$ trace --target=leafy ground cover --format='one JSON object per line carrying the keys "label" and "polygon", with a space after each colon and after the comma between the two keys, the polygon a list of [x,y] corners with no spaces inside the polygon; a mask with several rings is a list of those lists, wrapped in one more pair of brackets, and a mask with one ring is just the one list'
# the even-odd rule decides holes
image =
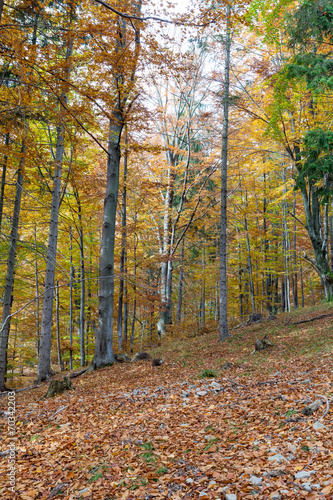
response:
{"label": "leafy ground cover", "polygon": [[[43,399],[47,385],[16,394],[16,493],[8,493],[8,459],[4,452],[0,458],[0,472],[3,479],[0,488],[0,499],[89,499],[93,500],[130,499],[236,499],[333,498],[332,405],[332,361],[333,339],[332,317],[297,325],[291,323],[333,312],[333,307],[323,306],[280,316],[275,320],[246,325],[233,331],[230,339],[220,345],[214,323],[200,331],[192,326],[188,331],[174,332],[159,347],[150,349],[150,354],[164,358],[163,366],[153,368],[149,361],[116,365],[73,379],[75,389],[48,400]],[[7,431],[7,398],[0,399],[1,450],[6,452],[11,441]],[[266,335],[274,345],[265,351],[253,353],[254,341]],[[303,409],[314,400],[322,400],[319,409],[310,415],[302,414]]]}

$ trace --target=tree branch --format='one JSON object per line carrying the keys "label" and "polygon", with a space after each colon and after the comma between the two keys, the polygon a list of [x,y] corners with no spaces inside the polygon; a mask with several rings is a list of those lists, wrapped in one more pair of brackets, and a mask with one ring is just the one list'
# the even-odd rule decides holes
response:
{"label": "tree branch", "polygon": [[132,20],[144,21],[148,20],[152,20],[160,22],[182,26],[200,27],[204,27],[216,22],[216,20],[202,24],[197,24],[189,22],[178,21],[174,20],[163,19],[155,16],[151,16],[141,17],[120,12],[102,0],[95,0],[95,2],[103,6],[125,19]]}

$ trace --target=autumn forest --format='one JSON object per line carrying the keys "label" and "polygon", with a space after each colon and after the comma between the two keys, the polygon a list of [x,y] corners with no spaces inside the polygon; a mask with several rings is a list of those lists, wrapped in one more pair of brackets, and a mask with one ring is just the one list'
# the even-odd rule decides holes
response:
{"label": "autumn forest", "polygon": [[0,105],[0,268],[1,326],[0,349],[0,392],[29,367],[41,383],[54,372],[89,366],[96,368],[114,363],[115,353],[140,351],[145,345],[157,345],[163,337],[205,328],[207,324],[218,324],[221,343],[254,312],[266,318],[333,299],[333,130],[332,125],[333,61],[333,4],[328,0],[281,1],[260,0],[237,2],[199,0],[186,6],[139,0],[112,1],[92,0],[0,0]]}

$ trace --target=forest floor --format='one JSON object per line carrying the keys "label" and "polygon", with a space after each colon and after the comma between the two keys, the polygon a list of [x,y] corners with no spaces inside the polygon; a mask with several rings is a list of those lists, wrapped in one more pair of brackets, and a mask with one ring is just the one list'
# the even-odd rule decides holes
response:
{"label": "forest floor", "polygon": [[[151,360],[116,365],[73,379],[74,389],[48,400],[44,398],[48,385],[16,393],[16,441],[9,435],[7,419],[8,397],[0,397],[0,439],[2,452],[8,450],[14,441],[16,449],[16,473],[15,494],[9,491],[9,455],[0,455],[0,500],[15,499],[109,500],[114,499],[286,499],[333,499],[333,416],[332,401],[333,306],[323,305],[291,313],[278,315],[277,319],[244,326],[232,331],[230,339],[220,344],[215,324],[199,331],[194,326],[186,332],[170,334],[159,347],[148,350],[152,356],[164,358],[161,367],[151,367]],[[273,346],[263,351],[253,353],[255,340],[267,334]],[[312,415],[306,416],[301,411],[311,402],[319,399],[323,403]],[[296,325],[292,323],[326,314],[332,316]]]}

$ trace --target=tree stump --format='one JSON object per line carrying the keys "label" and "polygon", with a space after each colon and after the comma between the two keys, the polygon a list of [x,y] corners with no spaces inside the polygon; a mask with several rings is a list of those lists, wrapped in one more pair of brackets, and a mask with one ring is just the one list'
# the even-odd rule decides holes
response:
{"label": "tree stump", "polygon": [[46,399],[53,397],[66,391],[74,388],[69,377],[65,376],[62,380],[51,380],[47,392],[45,396]]}
{"label": "tree stump", "polygon": [[115,357],[116,362],[120,363],[124,363],[132,361],[131,360],[131,358],[125,353],[117,353],[114,355]]}
{"label": "tree stump", "polygon": [[266,336],[262,339],[257,339],[255,343],[255,351],[260,351],[265,349],[268,347],[273,346],[273,344],[268,340]]}
{"label": "tree stump", "polygon": [[154,358],[152,362],[152,365],[153,367],[160,366],[163,364],[163,360],[159,358]]}
{"label": "tree stump", "polygon": [[258,322],[262,320],[263,318],[263,317],[260,313],[254,312],[256,313],[251,313],[247,322],[249,324]]}
{"label": "tree stump", "polygon": [[322,400],[316,400],[304,408],[303,407],[302,413],[307,416],[311,415],[312,414],[319,409],[323,402]]}

